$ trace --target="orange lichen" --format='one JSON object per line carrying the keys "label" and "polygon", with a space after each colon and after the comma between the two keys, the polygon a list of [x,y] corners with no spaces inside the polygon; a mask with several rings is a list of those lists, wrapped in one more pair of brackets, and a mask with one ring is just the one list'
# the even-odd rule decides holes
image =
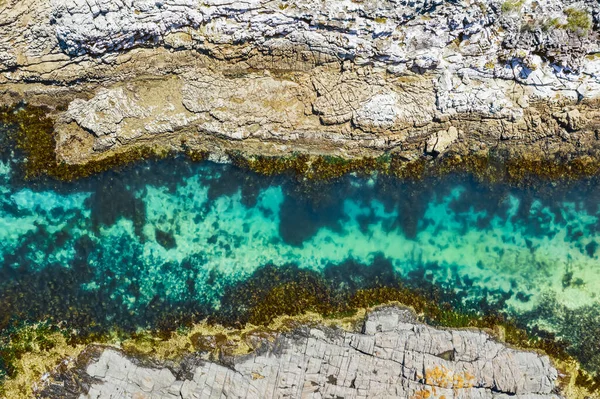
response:
{"label": "orange lichen", "polygon": [[425,370],[425,383],[436,387],[458,389],[470,388],[474,386],[475,376],[466,371],[460,373],[456,373],[444,366],[435,366],[434,368]]}
{"label": "orange lichen", "polygon": [[474,386],[475,378],[475,376],[466,371],[464,372],[455,374],[453,383],[455,389],[466,388],[470,388]]}
{"label": "orange lichen", "polygon": [[431,385],[443,388],[452,388],[454,379],[454,373],[450,370],[443,366],[436,366],[431,369],[426,369],[425,374],[425,384]]}
{"label": "orange lichen", "polygon": [[420,390],[416,391],[412,397],[412,399],[427,399],[431,397],[431,391],[424,389],[426,390]]}

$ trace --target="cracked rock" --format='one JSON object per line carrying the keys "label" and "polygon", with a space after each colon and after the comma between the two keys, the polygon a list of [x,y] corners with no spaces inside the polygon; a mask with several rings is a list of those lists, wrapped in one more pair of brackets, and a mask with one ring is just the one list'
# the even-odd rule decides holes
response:
{"label": "cracked rock", "polygon": [[452,126],[447,130],[443,130],[439,131],[433,135],[427,140],[426,149],[427,153],[435,153],[439,154],[445,152],[448,147],[458,139],[459,132],[457,128]]}
{"label": "cracked rock", "polygon": [[360,333],[325,327],[303,328],[277,335],[273,342],[263,337],[259,349],[247,355],[233,356],[226,365],[207,361],[197,362],[193,372],[183,374],[179,381],[169,369],[143,366],[114,349],[108,348],[87,366],[86,374],[96,379],[88,390],[79,394],[79,399],[111,399],[119,397],[181,399],[204,398],[272,398],[277,397],[308,398],[377,398],[386,397],[409,398],[441,397],[452,398],[502,398],[508,396],[516,398],[560,398],[556,393],[557,371],[546,356],[507,347],[480,330],[452,330],[438,329],[418,322],[412,310],[396,307],[383,307],[370,312],[365,319]]}
{"label": "cracked rock", "polygon": [[[404,159],[416,159],[426,152],[442,153],[450,148],[465,155],[484,149],[497,148],[497,153],[533,154],[545,157],[560,154],[599,154],[599,144],[591,140],[599,124],[593,115],[600,93],[599,3],[595,0],[547,0],[504,2],[493,0],[472,1],[410,0],[317,1],[129,0],[5,0],[0,3],[0,95],[6,105],[23,103],[47,106],[55,125],[57,157],[64,162],[81,164],[137,144],[221,154],[233,150],[249,155],[284,155],[304,153],[352,158],[401,152]],[[458,144],[448,132],[449,121],[463,133]],[[578,131],[577,141],[562,140],[571,131]],[[578,110],[581,116],[561,114],[563,109]]]}

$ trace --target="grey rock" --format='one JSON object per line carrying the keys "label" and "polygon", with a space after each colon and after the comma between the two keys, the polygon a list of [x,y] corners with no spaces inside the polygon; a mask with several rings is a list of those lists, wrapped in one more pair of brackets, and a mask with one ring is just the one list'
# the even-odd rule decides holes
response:
{"label": "grey rock", "polygon": [[228,366],[211,362],[200,362],[190,377],[178,381],[169,369],[139,366],[115,349],[107,349],[87,367],[87,374],[101,382],[93,384],[89,391],[80,393],[79,399],[150,398],[269,398],[282,397],[305,398],[329,398],[340,397],[353,398],[380,397],[414,398],[431,397],[462,398],[559,398],[556,385],[558,376],[548,357],[535,353],[510,348],[478,330],[452,330],[438,329],[418,322],[411,310],[395,307],[384,307],[368,313],[360,333],[322,327],[301,328],[292,332],[279,334],[274,342],[264,339],[263,346],[249,355],[233,357]]}

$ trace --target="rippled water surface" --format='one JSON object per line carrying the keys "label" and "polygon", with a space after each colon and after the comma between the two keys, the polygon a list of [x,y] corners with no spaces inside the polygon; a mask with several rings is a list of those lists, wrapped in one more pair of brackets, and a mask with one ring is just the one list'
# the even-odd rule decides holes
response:
{"label": "rippled water surface", "polygon": [[479,184],[466,177],[451,176],[442,181],[403,182],[379,176],[364,177],[348,176],[332,183],[302,184],[291,178],[258,176],[231,166],[177,159],[142,164],[71,183],[25,182],[16,177],[13,164],[6,160],[0,164],[0,299],[4,304],[0,320],[3,326],[22,319],[68,318],[71,323],[108,323],[146,326],[154,322],[158,308],[180,313],[219,310],[224,289],[249,278],[264,265],[290,266],[323,273],[334,266],[349,282],[360,268],[384,268],[409,282],[426,281],[454,291],[467,309],[476,310],[483,298],[532,328],[539,328],[569,339],[581,354],[598,357],[600,273],[599,189],[587,181],[565,186],[547,183],[534,190]]}

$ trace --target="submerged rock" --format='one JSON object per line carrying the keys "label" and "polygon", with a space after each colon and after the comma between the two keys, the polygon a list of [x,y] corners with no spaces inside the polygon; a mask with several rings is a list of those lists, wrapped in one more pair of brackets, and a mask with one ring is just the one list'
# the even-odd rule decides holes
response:
{"label": "submerged rock", "polygon": [[84,374],[88,381],[91,377],[95,382],[81,392],[61,393],[56,386],[47,388],[48,397],[55,398],[71,396],[83,399],[106,399],[120,397],[145,398],[259,398],[282,397],[330,398],[341,397],[349,398],[372,397],[426,398],[431,397],[498,398],[510,396],[517,398],[558,398],[557,382],[558,374],[547,356],[511,348],[495,340],[485,332],[477,330],[450,330],[434,328],[418,322],[413,312],[405,308],[382,307],[366,315],[360,331],[350,331],[324,326],[298,328],[290,332],[278,334],[273,341],[265,337],[259,338],[257,350],[247,355],[222,356],[218,362],[186,359],[187,372],[178,371],[179,366],[169,368],[145,366],[114,349],[107,348],[88,364]]}

